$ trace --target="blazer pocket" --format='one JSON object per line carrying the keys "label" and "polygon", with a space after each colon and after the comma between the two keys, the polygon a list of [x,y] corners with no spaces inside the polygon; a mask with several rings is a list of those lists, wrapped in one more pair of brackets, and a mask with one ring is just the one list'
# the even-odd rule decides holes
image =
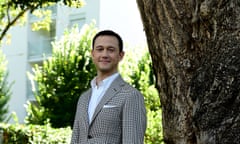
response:
{"label": "blazer pocket", "polygon": [[104,105],[103,108],[111,108],[118,107],[116,105]]}

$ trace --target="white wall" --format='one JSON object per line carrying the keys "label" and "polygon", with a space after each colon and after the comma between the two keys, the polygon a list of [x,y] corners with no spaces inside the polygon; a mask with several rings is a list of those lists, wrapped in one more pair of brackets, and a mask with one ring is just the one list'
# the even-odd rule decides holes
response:
{"label": "white wall", "polygon": [[142,23],[139,11],[135,0],[101,0],[100,10],[99,27],[101,29],[111,29],[119,33],[122,37],[124,42],[128,45],[133,47],[138,46],[146,46],[146,41]]}
{"label": "white wall", "polygon": [[8,61],[9,78],[9,82],[15,82],[12,86],[12,94],[11,98],[9,102],[9,111],[12,112],[16,112],[17,115],[19,119],[19,122],[22,123],[26,114],[25,110],[24,105],[26,101],[26,74],[27,54],[27,28],[25,27],[17,27],[19,26],[12,28],[11,31],[12,35],[11,40],[12,41],[10,45],[4,45],[3,47],[3,51],[5,54]]}
{"label": "white wall", "polygon": [[98,26],[99,16],[99,0],[84,0],[86,1],[86,5],[80,8],[72,8],[70,9],[66,6],[62,6],[58,5],[58,13],[56,18],[58,19],[56,26],[56,34],[57,38],[61,37],[66,29],[67,28],[69,28],[70,24],[69,22],[72,20],[76,19],[80,17],[85,18],[85,20],[84,20],[86,24],[90,24],[93,20],[97,22],[96,23]]}

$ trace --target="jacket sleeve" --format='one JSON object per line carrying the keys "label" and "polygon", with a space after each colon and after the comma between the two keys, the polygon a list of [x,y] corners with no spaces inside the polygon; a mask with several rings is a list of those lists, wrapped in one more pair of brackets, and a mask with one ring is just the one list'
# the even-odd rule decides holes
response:
{"label": "jacket sleeve", "polygon": [[79,103],[77,106],[75,117],[72,131],[71,144],[76,144],[80,142],[78,142],[79,140],[79,130],[80,132],[79,125],[79,121],[78,120],[79,116],[78,107]]}
{"label": "jacket sleeve", "polygon": [[123,122],[122,132],[123,130],[122,136],[122,140],[123,144],[143,144],[144,142],[144,137],[146,129],[146,111],[144,103],[144,99],[142,95],[139,91],[135,90],[131,92],[130,92],[126,99],[123,109],[123,117],[122,124]]}

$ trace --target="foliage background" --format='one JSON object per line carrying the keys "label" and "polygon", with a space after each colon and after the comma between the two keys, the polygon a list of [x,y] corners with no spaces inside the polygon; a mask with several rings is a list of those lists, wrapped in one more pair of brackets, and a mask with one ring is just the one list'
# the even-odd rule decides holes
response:
{"label": "foliage background", "polygon": [[6,115],[8,112],[8,106],[7,104],[10,98],[11,94],[11,84],[8,84],[7,79],[8,75],[7,66],[7,62],[4,55],[3,54],[1,50],[0,51],[0,122],[2,122],[6,120]]}
{"label": "foliage background", "polygon": [[2,131],[2,136],[3,138],[1,142],[1,136],[0,139],[0,143],[3,144],[68,144],[70,143],[71,135],[71,131],[72,131],[70,127],[62,128],[52,128],[48,122],[44,125],[25,125],[17,123],[15,124],[6,124],[0,123],[0,127]]}

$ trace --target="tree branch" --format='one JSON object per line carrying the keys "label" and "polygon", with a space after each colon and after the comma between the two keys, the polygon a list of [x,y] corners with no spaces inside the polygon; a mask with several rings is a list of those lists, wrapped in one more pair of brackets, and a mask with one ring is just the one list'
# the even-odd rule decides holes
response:
{"label": "tree branch", "polygon": [[24,13],[30,9],[31,8],[27,8],[23,10],[11,21],[10,20],[9,15],[8,18],[8,23],[1,33],[0,37],[0,41],[2,41],[3,37],[5,36],[7,32],[14,23],[22,16],[23,16]]}

